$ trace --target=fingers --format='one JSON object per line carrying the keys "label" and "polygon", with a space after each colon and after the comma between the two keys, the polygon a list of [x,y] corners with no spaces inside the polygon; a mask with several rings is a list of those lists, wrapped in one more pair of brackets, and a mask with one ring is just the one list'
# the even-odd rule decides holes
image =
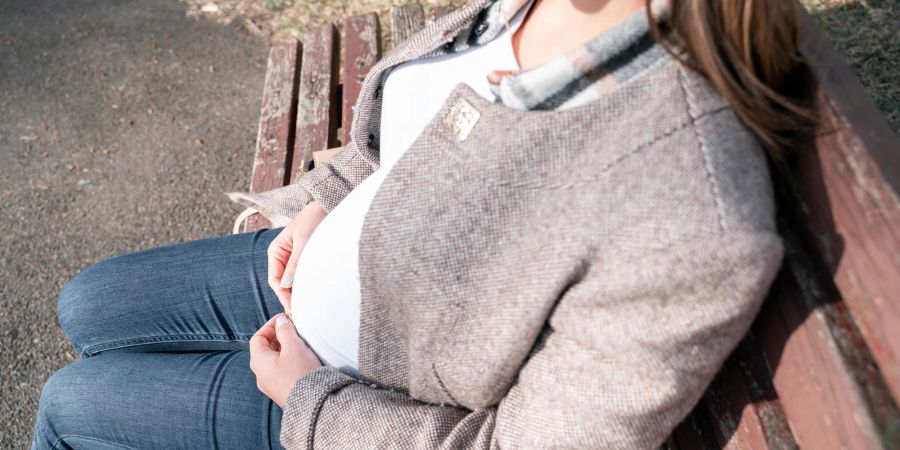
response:
{"label": "fingers", "polygon": [[268,282],[271,289],[275,292],[287,315],[291,316],[291,292],[298,262],[304,246],[310,235],[327,214],[323,207],[313,204],[307,204],[299,213],[279,234],[270,244],[268,248]]}
{"label": "fingers", "polygon": [[275,323],[276,336],[282,348],[289,352],[291,352],[303,343],[296,331],[295,327],[292,321],[283,315],[279,315]]}
{"label": "fingers", "polygon": [[285,288],[289,288],[293,287],[293,282],[300,255],[301,255],[304,245],[297,241],[295,241],[294,246],[287,263],[284,269],[284,273],[281,282],[280,287]]}
{"label": "fingers", "polygon": [[[270,279],[270,285],[277,282],[277,286],[272,286],[278,297],[287,315],[291,316],[291,296],[294,278],[301,253],[305,244],[303,240],[294,237],[293,242],[293,246],[290,252],[285,252],[281,249],[277,249],[273,250],[273,254],[277,254],[277,263],[279,266],[275,272],[281,272],[280,281],[274,279]],[[286,264],[282,264],[285,259],[287,260]],[[272,257],[270,255],[270,262]]]}
{"label": "fingers", "polygon": [[275,326],[275,322],[280,315],[276,315],[267,321],[251,338],[249,342],[249,346],[251,351],[251,356],[255,352],[263,353],[267,352],[276,351],[275,345],[277,341]]}
{"label": "fingers", "polygon": [[290,290],[280,287],[287,262],[289,261],[293,248],[292,241],[290,233],[282,231],[270,244],[267,250],[268,260],[268,283],[270,287],[275,293],[285,311],[289,311],[290,307]]}
{"label": "fingers", "polygon": [[290,259],[286,265],[285,274],[291,276],[289,280],[283,280],[282,286],[287,287],[292,286],[297,264],[305,246],[311,236],[327,214],[323,208],[315,204],[309,204],[303,208],[298,216],[298,224],[297,229],[293,236],[293,246]]}
{"label": "fingers", "polygon": [[257,376],[268,367],[271,365],[273,360],[278,357],[279,352],[279,348],[278,340],[275,336],[275,321],[277,316],[272,318],[250,337],[250,368]]}

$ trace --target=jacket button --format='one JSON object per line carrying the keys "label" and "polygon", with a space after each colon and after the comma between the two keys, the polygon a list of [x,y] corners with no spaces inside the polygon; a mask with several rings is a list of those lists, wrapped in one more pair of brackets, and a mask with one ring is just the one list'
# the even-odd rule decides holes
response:
{"label": "jacket button", "polygon": [[367,138],[367,144],[370,148],[374,148],[373,146],[375,139],[375,135],[370,133]]}
{"label": "jacket button", "polygon": [[476,36],[480,36],[487,30],[489,26],[487,22],[488,21],[482,20],[477,24],[475,29],[474,31],[476,35]]}

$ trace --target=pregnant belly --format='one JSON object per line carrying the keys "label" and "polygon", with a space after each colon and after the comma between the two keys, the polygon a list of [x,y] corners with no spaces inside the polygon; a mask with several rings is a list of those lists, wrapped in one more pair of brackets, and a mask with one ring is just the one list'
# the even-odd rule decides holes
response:
{"label": "pregnant belly", "polygon": [[358,266],[358,242],[364,218],[373,197],[383,178],[384,171],[378,170],[367,178],[348,194],[320,223],[305,246],[299,260],[292,291],[291,306],[293,320],[298,332],[325,365],[350,368],[353,373],[358,370],[359,321],[360,311],[360,288]]}

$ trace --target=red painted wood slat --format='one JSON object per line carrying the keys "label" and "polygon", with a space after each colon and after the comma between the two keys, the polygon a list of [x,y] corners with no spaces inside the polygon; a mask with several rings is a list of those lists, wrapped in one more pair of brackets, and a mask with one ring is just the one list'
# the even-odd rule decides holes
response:
{"label": "red painted wood slat", "polygon": [[759,350],[756,338],[751,331],[730,356],[706,392],[698,407],[703,409],[711,424],[718,448],[735,449],[789,449],[798,447],[791,433],[789,425],[770,380],[770,373]]}
{"label": "red painted wood slat", "polygon": [[344,23],[345,48],[343,78],[342,138],[341,143],[345,146],[349,141],[353,110],[363,81],[370,68],[381,58],[381,49],[380,28],[378,18],[374,12],[347,18]]}
{"label": "red painted wood slat", "polygon": [[456,9],[452,6],[445,5],[443,6],[438,6],[434,8],[434,12],[433,17],[435,19],[439,18],[451,12]]}
{"label": "red painted wood slat", "polygon": [[897,438],[881,432],[889,430],[883,422],[884,417],[897,419],[896,407],[880,411],[873,410],[873,388],[877,397],[890,396],[871,360],[867,361],[865,352],[845,343],[861,341],[836,291],[828,286],[806,258],[801,245],[793,235],[786,233],[786,245],[789,257],[772,290],[771,299],[764,305],[754,329],[767,364],[773,371],[773,384],[800,448],[892,448],[883,444]]}
{"label": "red painted wood slat", "polygon": [[816,151],[801,155],[795,172],[794,193],[802,202],[796,211],[809,226],[815,247],[832,274],[835,283],[882,371],[895,399],[900,398],[900,270],[900,142],[874,107],[859,82],[808,15],[803,11],[804,37],[804,52],[818,68],[828,100],[823,108],[828,125],[817,141]]}
{"label": "red painted wood slat", "polygon": [[409,36],[423,28],[425,23],[425,17],[423,5],[416,3],[405,5],[392,7],[391,14],[391,45],[395,47],[405,41]]}
{"label": "red painted wood slat", "polygon": [[[263,92],[263,99],[258,131],[256,151],[251,179],[250,192],[260,192],[283,186],[287,182],[293,136],[293,126],[297,104],[297,74],[300,63],[299,57],[302,46],[298,41],[274,45],[270,48]],[[259,215],[253,215],[246,220],[243,231],[248,232],[272,226],[270,222]]]}
{"label": "red painted wood slat", "polygon": [[300,71],[299,103],[296,121],[296,136],[291,167],[291,180],[295,181],[307,171],[313,159],[313,152],[337,146],[338,107],[337,92],[340,40],[337,30],[331,23],[309,31],[303,37],[303,65]]}

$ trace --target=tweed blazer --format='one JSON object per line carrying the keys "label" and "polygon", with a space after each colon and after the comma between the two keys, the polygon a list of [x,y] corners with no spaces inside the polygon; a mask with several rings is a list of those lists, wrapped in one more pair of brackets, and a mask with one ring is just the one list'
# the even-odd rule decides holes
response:
{"label": "tweed blazer", "polygon": [[[720,366],[748,329],[780,265],[784,247],[774,225],[773,196],[763,149],[706,79],[670,61],[595,101],[563,111],[525,111],[486,101],[465,84],[457,85],[437,114],[387,175],[366,216],[359,243],[361,297],[359,376],[351,376],[332,367],[321,367],[302,377],[292,389],[283,412],[280,439],[285,448],[656,448],[694,406]],[[302,206],[314,201],[330,211],[351,189],[378,167],[378,130],[382,76],[386,68],[422,55],[445,43],[491,0],[475,0],[420,31],[374,66],[364,81],[351,126],[351,140],[340,154],[289,186],[254,195],[232,193],[233,200],[256,207],[277,224],[287,222]]]}

